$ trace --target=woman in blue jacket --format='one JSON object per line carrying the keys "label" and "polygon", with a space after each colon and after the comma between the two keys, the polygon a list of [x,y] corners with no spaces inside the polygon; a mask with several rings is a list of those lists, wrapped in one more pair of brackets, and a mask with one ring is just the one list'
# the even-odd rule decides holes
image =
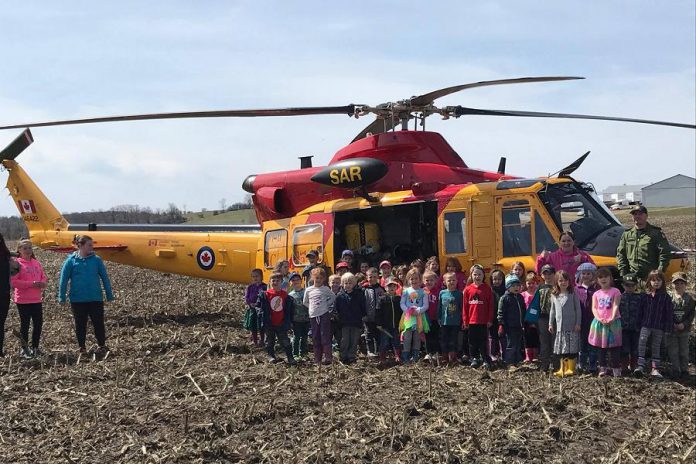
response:
{"label": "woman in blue jacket", "polygon": [[95,335],[100,351],[108,351],[105,344],[106,338],[104,320],[104,302],[102,290],[102,286],[108,302],[114,299],[109,279],[102,259],[95,254],[91,237],[84,235],[76,239],[78,250],[70,255],[65,261],[61,270],[58,299],[60,304],[65,304],[68,291],[68,283],[70,282],[69,298],[75,321],[75,329],[80,353],[86,353],[86,336],[88,318],[92,321]]}

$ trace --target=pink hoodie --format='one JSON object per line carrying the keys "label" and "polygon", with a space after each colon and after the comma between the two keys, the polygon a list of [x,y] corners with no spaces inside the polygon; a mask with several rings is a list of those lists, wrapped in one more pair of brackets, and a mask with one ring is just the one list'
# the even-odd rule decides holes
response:
{"label": "pink hoodie", "polygon": [[42,289],[37,287],[32,287],[33,282],[46,282],[47,278],[43,269],[38,260],[34,259],[25,260],[24,258],[17,258],[17,261],[20,265],[20,270],[16,275],[11,278],[11,285],[15,288],[14,301],[18,304],[25,304],[38,303],[42,302]]}

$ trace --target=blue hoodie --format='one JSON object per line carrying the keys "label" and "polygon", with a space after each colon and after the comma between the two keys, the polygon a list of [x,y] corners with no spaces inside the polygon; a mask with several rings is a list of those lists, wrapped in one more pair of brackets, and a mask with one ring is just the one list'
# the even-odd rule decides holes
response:
{"label": "blue hoodie", "polygon": [[68,281],[70,281],[70,291],[69,298],[71,303],[103,301],[102,286],[102,282],[107,301],[111,301],[114,299],[110,282],[102,259],[93,253],[85,257],[81,257],[78,250],[67,257],[62,267],[60,278],[58,301],[62,303],[66,301],[66,296],[68,285]]}

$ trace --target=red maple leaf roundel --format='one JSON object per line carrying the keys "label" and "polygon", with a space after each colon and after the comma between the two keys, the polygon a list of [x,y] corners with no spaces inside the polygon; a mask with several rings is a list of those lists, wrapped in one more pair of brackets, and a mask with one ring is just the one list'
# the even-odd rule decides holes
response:
{"label": "red maple leaf roundel", "polygon": [[208,252],[204,252],[201,256],[201,260],[204,264],[208,264],[206,263],[210,262],[211,258],[210,254]]}

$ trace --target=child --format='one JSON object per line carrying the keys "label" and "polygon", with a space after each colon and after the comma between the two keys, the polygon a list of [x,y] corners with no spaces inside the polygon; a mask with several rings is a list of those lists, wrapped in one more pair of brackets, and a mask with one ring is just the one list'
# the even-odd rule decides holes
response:
{"label": "child", "polygon": [[526,310],[523,298],[520,294],[521,290],[521,282],[515,274],[511,274],[506,277],[505,282],[506,292],[500,300],[497,313],[497,317],[499,325],[498,333],[500,337],[505,337],[505,343],[504,362],[509,365],[515,365],[521,361],[521,352],[523,337],[523,321]]}
{"label": "child", "polygon": [[400,304],[403,314],[400,324],[401,338],[403,344],[402,359],[405,363],[411,361],[418,361],[422,336],[429,331],[428,320],[426,315],[428,308],[428,299],[422,287],[422,280],[420,272],[414,268],[407,273],[406,280],[410,286],[403,289]]}
{"label": "child", "polygon": [[348,266],[346,272],[352,272],[354,269],[354,254],[352,250],[348,249],[342,251],[340,262],[345,262]]}
{"label": "child", "polygon": [[361,272],[357,272],[359,273],[354,274],[354,276],[356,280],[356,285],[358,285],[358,287],[364,287],[368,284],[366,275]]}
{"label": "child", "polygon": [[[335,308],[334,304],[329,305],[332,336],[332,349],[337,352],[340,346],[341,334],[341,328]],[[341,289],[341,276],[337,274],[332,274],[328,280],[329,287],[335,296],[337,295]]]}
{"label": "child", "polygon": [[331,322],[330,307],[334,305],[336,296],[330,288],[324,285],[326,277],[325,271],[320,268],[315,268],[312,272],[311,276],[314,282],[314,285],[305,289],[303,304],[308,307],[312,334],[315,363],[317,366],[322,364],[322,354],[324,355],[323,364],[330,365],[332,362],[332,329]]}
{"label": "child", "polygon": [[363,274],[363,275],[367,275],[367,272],[370,267],[369,263],[365,261],[361,261],[359,267],[359,272]]}
{"label": "child", "polygon": [[294,357],[304,360],[307,354],[307,339],[310,326],[309,311],[307,307],[303,303],[305,290],[302,286],[302,276],[296,272],[292,272],[289,276],[291,290],[288,295],[294,299],[294,315],[292,323],[293,331],[293,337],[292,344]]}
{"label": "child", "polygon": [[436,256],[431,256],[426,262],[426,271],[430,271],[436,274],[437,275],[439,280],[441,281],[440,274],[440,269],[439,258]]}
{"label": "child", "polygon": [[319,250],[313,249],[306,253],[306,257],[309,263],[305,267],[301,274],[303,279],[305,283],[305,288],[313,285],[313,281],[311,279],[311,271],[315,268],[319,267],[323,268],[328,275],[329,269],[323,264],[319,263]]}
{"label": "child", "polygon": [[635,274],[630,273],[625,275],[623,279],[624,292],[620,300],[619,311],[621,315],[622,331],[622,366],[623,370],[635,370],[637,366],[638,348],[638,344],[640,332],[641,316],[640,312],[645,295],[637,292],[638,279]]}
{"label": "child", "polygon": [[489,330],[489,355],[493,363],[496,362],[501,358],[505,348],[501,344],[501,340],[498,334],[497,310],[500,298],[505,294],[505,275],[503,271],[499,269],[494,269],[489,276],[490,284],[494,297],[494,313],[492,319],[492,324]]}
{"label": "child", "polygon": [[447,288],[440,292],[438,304],[438,321],[440,325],[441,341],[441,347],[443,354],[447,353],[449,363],[455,363],[457,359],[457,346],[460,326],[462,321],[463,295],[461,291],[457,289],[457,279],[455,273],[449,272],[442,277]]}
{"label": "child", "polygon": [[384,288],[386,288],[387,280],[392,277],[392,266],[390,261],[384,260],[379,264],[380,278],[380,285]]}
{"label": "child", "polygon": [[424,289],[428,299],[428,310],[427,314],[429,321],[429,326],[430,330],[426,335],[426,360],[435,359],[440,352],[440,340],[438,316],[438,307],[439,295],[442,288],[441,282],[438,276],[432,271],[427,270],[423,275],[425,283]]}
{"label": "child", "polygon": [[408,284],[406,280],[406,276],[409,270],[408,266],[402,265],[395,267],[395,275],[403,285]]}
{"label": "child", "polygon": [[520,261],[515,261],[512,265],[511,269],[510,274],[515,275],[519,279],[521,287],[521,292],[526,291],[526,269],[524,263]]}
{"label": "child", "polygon": [[589,344],[588,339],[591,324],[594,318],[592,311],[592,295],[599,287],[596,282],[596,275],[597,267],[592,263],[581,263],[575,276],[577,284],[576,290],[581,303],[583,314],[581,328],[581,344],[578,362],[578,368],[593,373],[597,371],[597,353],[593,346]]}
{"label": "child", "polygon": [[481,364],[482,357],[484,369],[490,369],[490,360],[486,347],[488,328],[492,325],[493,305],[494,296],[491,289],[485,282],[485,274],[482,266],[475,264],[470,271],[472,282],[465,289],[463,295],[463,310],[462,325],[469,330],[469,340],[471,363],[471,368],[478,368]]}
{"label": "child", "polygon": [[379,356],[382,363],[386,362],[387,350],[391,347],[393,351],[396,363],[401,362],[401,354],[399,338],[399,323],[402,317],[401,302],[401,297],[395,293],[400,282],[394,277],[390,277],[386,282],[386,293],[381,296],[379,301],[375,319],[378,331],[380,331],[380,345]]}
{"label": "child", "polygon": [[[533,362],[537,360],[537,356],[539,349],[539,335],[538,324],[525,321],[525,362]],[[527,310],[532,301],[536,292],[538,286],[537,275],[533,270],[526,273],[525,280],[526,290],[521,293],[523,297]]]}
{"label": "child", "polygon": [[[622,328],[619,309],[621,294],[619,290],[613,286],[611,271],[607,268],[600,268],[597,273],[597,278],[600,288],[594,292],[592,299],[592,310],[594,318],[591,324],[588,340],[590,344],[598,349],[599,365],[599,376],[605,376],[609,374],[608,366],[609,361],[614,377],[620,377],[621,373],[620,364],[620,354],[622,346]],[[606,360],[609,354],[610,361]]]}
{"label": "child", "polygon": [[257,305],[259,293],[267,290],[267,285],[262,281],[263,277],[263,271],[259,268],[251,270],[251,284],[247,286],[245,294],[245,301],[247,305],[244,321],[244,328],[250,332],[250,339],[253,344],[258,347],[263,346],[265,339],[263,330],[261,330],[261,325],[258,319],[256,304]]}
{"label": "child", "polygon": [[424,274],[425,270],[425,263],[422,259],[418,258],[411,262],[409,268],[412,269],[416,269],[420,272],[421,276]]}
{"label": "child", "polygon": [[555,285],[555,268],[549,264],[544,264],[541,269],[541,274],[544,282],[537,288],[539,311],[539,319],[536,324],[539,329],[539,370],[546,373],[551,365],[551,357],[555,342],[555,335],[547,330],[550,322],[550,313],[552,304],[551,299],[553,289]]}
{"label": "child", "polygon": [[[33,251],[33,246],[31,240],[23,239],[18,244],[17,251],[19,255],[17,262],[19,266],[19,272],[10,278],[14,290],[14,298],[20,317],[20,335],[25,345],[22,349],[22,355],[27,358],[40,355],[39,345],[43,319],[42,300],[42,291],[47,285],[47,277],[41,265],[35,257]],[[33,321],[32,341],[31,348],[29,348],[28,341],[29,325]]]}
{"label": "child", "polygon": [[694,318],[695,305],[696,303],[692,296],[686,293],[687,279],[686,273],[682,272],[675,272],[672,277],[672,283],[674,287],[674,291],[672,295],[673,309],[673,332],[667,335],[667,345],[669,357],[672,368],[671,374],[673,378],[684,377],[688,377],[689,345],[689,335],[691,331],[691,325]]}
{"label": "child", "polygon": [[666,292],[664,275],[661,271],[653,270],[648,275],[646,281],[647,292],[641,308],[641,330],[639,338],[638,355],[638,366],[634,373],[639,375],[644,373],[646,361],[645,357],[648,340],[652,338],[651,352],[652,362],[651,375],[658,378],[662,376],[659,370],[661,342],[665,332],[671,331],[673,324],[673,307],[672,300]]}
{"label": "child", "polygon": [[454,272],[457,279],[457,286],[458,290],[463,291],[467,285],[467,281],[466,274],[462,272],[462,268],[460,262],[456,258],[450,257],[446,259],[445,270],[447,273]]}
{"label": "child", "polygon": [[293,310],[293,300],[281,286],[283,277],[281,273],[275,271],[270,277],[270,281],[271,289],[259,292],[257,306],[262,327],[265,332],[266,338],[266,348],[268,355],[269,362],[274,363],[278,362],[275,356],[275,345],[276,338],[286,352],[288,364],[295,366],[296,362],[293,356],[291,344],[287,334],[291,326]]}
{"label": "child", "polygon": [[289,284],[289,267],[290,265],[288,260],[282,260],[278,261],[274,267],[273,272],[281,274],[282,278],[281,289],[287,291]]}
{"label": "child", "polygon": [[350,271],[350,265],[348,262],[344,261],[340,261],[336,266],[336,273],[339,277],[346,273]]}
{"label": "child", "polygon": [[368,269],[367,274],[366,286],[363,287],[366,303],[366,314],[364,318],[364,323],[365,339],[367,356],[371,358],[377,356],[379,345],[379,340],[380,336],[377,330],[377,326],[375,317],[379,299],[384,295],[384,289],[380,286],[378,270],[372,267]]}
{"label": "child", "polygon": [[367,315],[365,295],[362,290],[357,287],[357,282],[355,276],[351,273],[347,273],[341,276],[342,289],[336,297],[335,304],[337,314],[342,328],[340,350],[340,358],[342,363],[349,364],[357,361],[357,353],[358,345],[363,326],[363,318]]}
{"label": "child", "polygon": [[570,277],[566,271],[561,270],[556,272],[554,287],[552,291],[548,330],[551,333],[555,334],[554,347],[554,354],[561,358],[559,370],[553,374],[559,377],[575,375],[576,359],[579,351],[582,311],[581,306]]}

